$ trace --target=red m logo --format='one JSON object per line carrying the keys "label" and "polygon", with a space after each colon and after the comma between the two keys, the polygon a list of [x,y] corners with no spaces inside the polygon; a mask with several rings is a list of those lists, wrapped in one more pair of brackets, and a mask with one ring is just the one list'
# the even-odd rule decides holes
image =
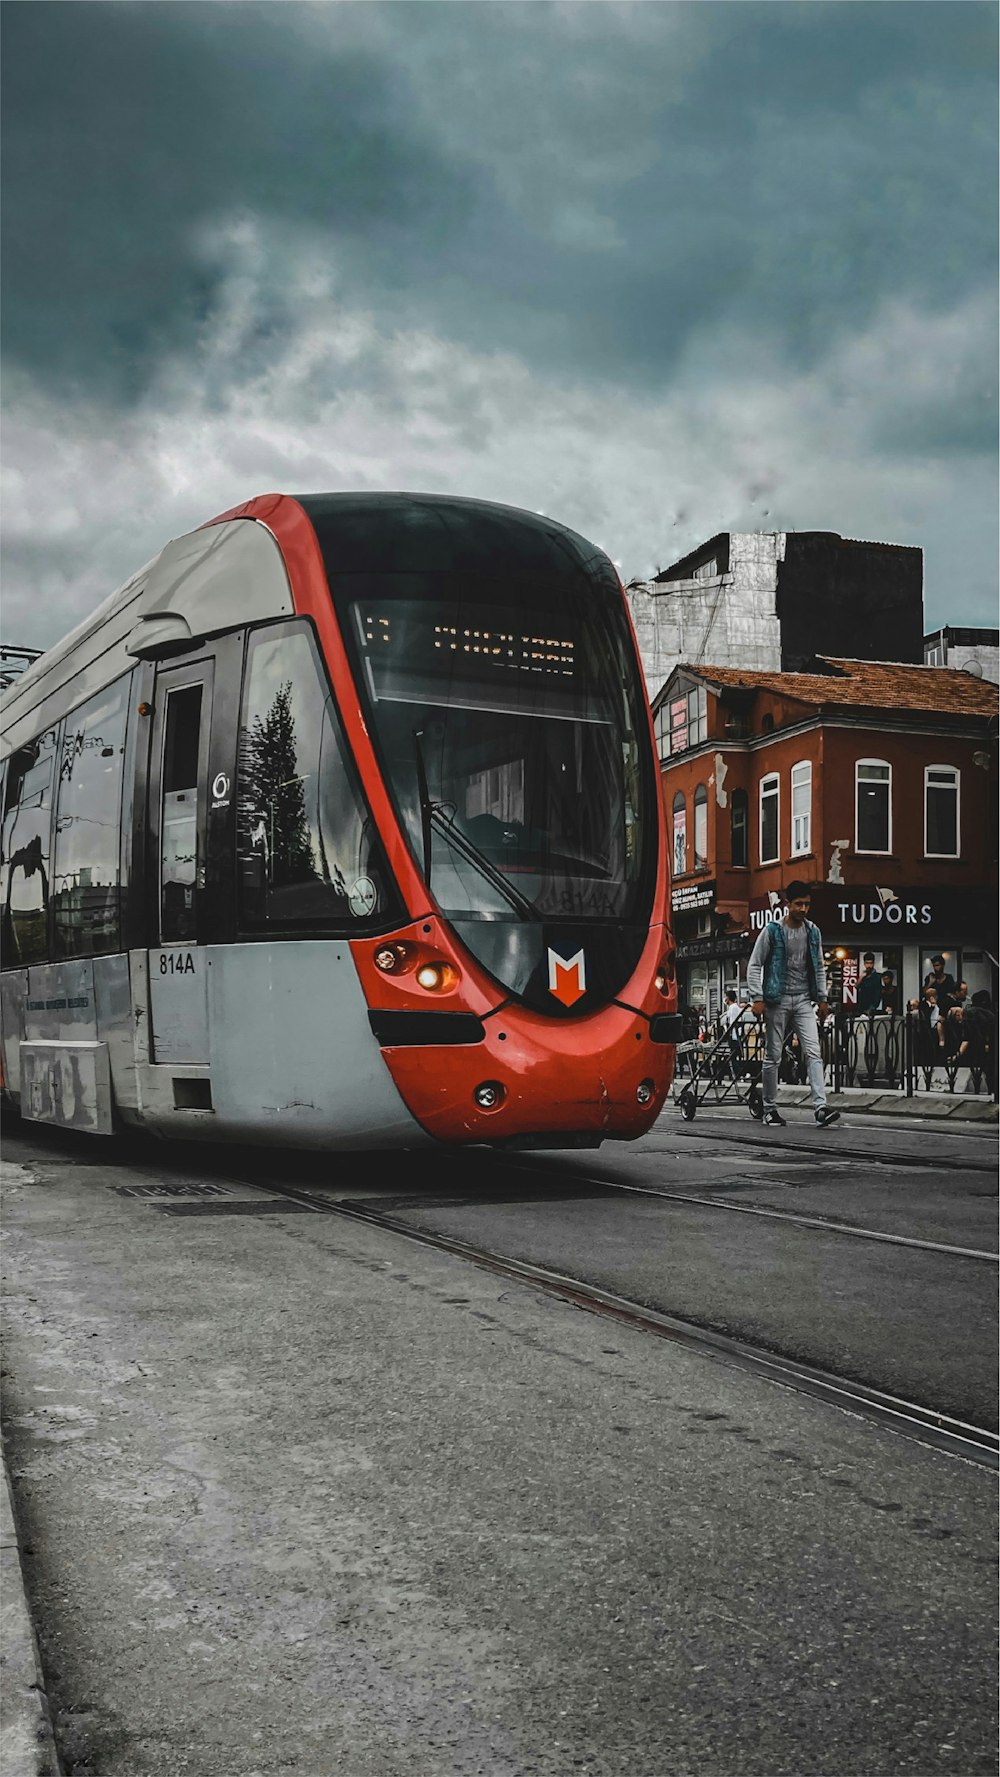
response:
{"label": "red m logo", "polygon": [[586,971],[584,953],[581,948],[571,959],[564,959],[548,948],[549,988],[554,997],[568,1007],[575,1003],[586,991]]}

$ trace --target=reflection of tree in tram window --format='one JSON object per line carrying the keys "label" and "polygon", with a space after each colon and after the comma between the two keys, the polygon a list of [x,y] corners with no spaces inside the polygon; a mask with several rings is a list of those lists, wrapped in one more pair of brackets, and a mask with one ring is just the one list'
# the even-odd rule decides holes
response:
{"label": "reflection of tree in tram window", "polygon": [[291,681],[285,681],[277,690],[266,714],[255,716],[247,738],[243,758],[243,791],[254,816],[250,834],[252,849],[266,854],[271,887],[307,880],[318,875],[306,810],[305,784],[309,774],[301,774],[293,710]]}

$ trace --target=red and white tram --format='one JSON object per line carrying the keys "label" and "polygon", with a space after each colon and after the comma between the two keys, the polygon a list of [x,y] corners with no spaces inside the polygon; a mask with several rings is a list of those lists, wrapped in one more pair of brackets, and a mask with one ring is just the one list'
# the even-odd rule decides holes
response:
{"label": "red and white tram", "polygon": [[173,542],[15,684],[2,717],[2,1090],[26,1117],[103,1133],[129,1125],[167,1135],[354,1149],[439,1143],[570,1147],[641,1136],[660,1113],[671,1077],[677,1029],[661,803],[648,707],[623,591],[610,561],[581,537],[543,517],[481,502],[434,496],[346,495],[261,496]]}

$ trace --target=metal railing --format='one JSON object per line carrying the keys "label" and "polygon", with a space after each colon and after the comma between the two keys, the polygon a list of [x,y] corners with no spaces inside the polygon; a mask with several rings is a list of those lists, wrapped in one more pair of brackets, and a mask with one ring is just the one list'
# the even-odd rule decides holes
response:
{"label": "metal railing", "polygon": [[[918,1013],[849,1015],[842,1010],[832,1013],[819,1030],[826,1085],[834,1092],[847,1088],[903,1092],[910,1097],[919,1092],[982,1096],[997,1101],[995,1043],[977,1027],[945,1022],[943,1042]],[[758,1067],[763,1063],[765,1039],[763,1020],[745,1014],[727,1030],[732,1059],[739,1067]],[[805,1086],[808,1078],[795,1035],[786,1040],[779,1069],[779,1083]],[[706,1051],[727,1032],[723,1019],[691,1029],[690,1035]],[[682,1050],[678,1056],[677,1073],[682,1077],[692,1069]],[[959,1052],[963,1039],[968,1039],[965,1054]]]}

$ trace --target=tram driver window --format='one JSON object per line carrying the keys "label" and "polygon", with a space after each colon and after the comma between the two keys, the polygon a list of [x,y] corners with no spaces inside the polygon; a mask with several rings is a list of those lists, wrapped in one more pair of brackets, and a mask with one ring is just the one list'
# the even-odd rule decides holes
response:
{"label": "tram driver window", "polygon": [[386,871],[308,630],[282,625],[251,633],[239,741],[238,768],[238,855],[241,916],[244,925],[329,926],[356,929],[360,920],[385,919],[388,913]]}
{"label": "tram driver window", "polygon": [[4,812],[2,847],[3,949],[6,964],[15,966],[45,961],[48,955],[49,873],[52,796],[57,730],[53,728],[22,749],[10,761]]}

